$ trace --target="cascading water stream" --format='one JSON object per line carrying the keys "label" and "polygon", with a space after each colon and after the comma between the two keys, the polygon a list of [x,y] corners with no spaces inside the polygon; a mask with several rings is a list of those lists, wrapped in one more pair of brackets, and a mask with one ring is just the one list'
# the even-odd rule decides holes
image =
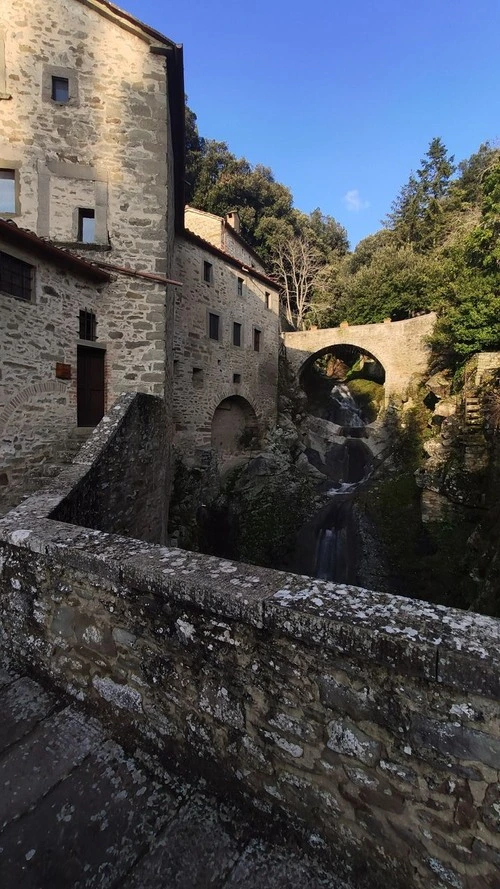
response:
{"label": "cascading water stream", "polygon": [[355,581],[354,539],[355,535],[352,508],[356,490],[369,476],[372,467],[366,456],[366,451],[360,449],[359,433],[365,425],[361,412],[346,384],[340,383],[333,386],[330,397],[329,419],[341,427],[342,435],[345,439],[344,447],[336,458],[338,465],[335,477],[338,481],[328,490],[332,500],[332,506],[327,508],[316,530],[316,546],[314,570],[314,576],[323,579],[346,583]]}
{"label": "cascading water stream", "polygon": [[343,427],[356,428],[360,428],[366,426],[361,415],[361,410],[355,401],[348,387],[345,383],[339,383],[334,385],[331,391],[330,396],[331,403],[329,419]]}

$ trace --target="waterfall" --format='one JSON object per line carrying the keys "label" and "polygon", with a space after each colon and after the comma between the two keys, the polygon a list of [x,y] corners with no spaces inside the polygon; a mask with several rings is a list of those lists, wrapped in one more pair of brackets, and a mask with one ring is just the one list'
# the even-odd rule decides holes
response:
{"label": "waterfall", "polygon": [[352,427],[359,428],[365,425],[361,415],[361,410],[354,400],[348,387],[345,383],[340,383],[333,386],[330,395],[332,421],[343,427]]}
{"label": "waterfall", "polygon": [[316,576],[320,579],[326,580],[331,579],[333,566],[332,564],[335,553],[335,533],[333,529],[328,528],[324,528],[320,530],[318,541],[318,547],[316,561]]}

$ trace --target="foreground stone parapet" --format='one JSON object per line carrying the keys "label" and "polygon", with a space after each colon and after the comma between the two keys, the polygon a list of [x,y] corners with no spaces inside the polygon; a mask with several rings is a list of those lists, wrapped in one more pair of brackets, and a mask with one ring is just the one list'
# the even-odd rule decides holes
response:
{"label": "foreground stone parapet", "polygon": [[500,621],[404,598],[234,563],[54,520],[79,473],[91,471],[85,460],[45,491],[0,520],[1,624],[8,647],[57,685],[100,711],[123,743],[153,749],[192,774],[202,774],[218,788],[251,798],[262,812],[279,811],[292,820],[298,817],[323,852],[336,860],[336,869],[357,886],[403,886],[415,889],[497,889],[500,846],[498,817],[500,754]]}

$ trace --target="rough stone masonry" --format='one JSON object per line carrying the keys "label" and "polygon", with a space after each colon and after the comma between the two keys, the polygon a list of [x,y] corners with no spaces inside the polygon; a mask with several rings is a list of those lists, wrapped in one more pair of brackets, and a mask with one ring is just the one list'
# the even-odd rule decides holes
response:
{"label": "rough stone masonry", "polygon": [[[51,519],[91,468],[83,459],[62,478],[0,521],[1,617],[5,645],[62,688],[98,707],[126,743],[148,745],[190,771],[207,776],[218,788],[251,798],[264,812],[277,809],[290,818],[300,818],[314,841],[353,882],[370,877],[372,885],[424,889],[498,889],[500,854],[500,712],[500,625],[497,620],[426,603],[224,561]],[[108,430],[111,438],[125,421],[126,411]]]}

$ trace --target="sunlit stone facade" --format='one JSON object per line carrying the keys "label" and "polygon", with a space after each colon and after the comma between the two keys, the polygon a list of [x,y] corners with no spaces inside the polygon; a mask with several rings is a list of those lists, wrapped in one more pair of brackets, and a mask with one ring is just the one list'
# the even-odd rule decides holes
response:
{"label": "sunlit stone facade", "polygon": [[[178,122],[183,113],[182,49],[108,4],[92,0],[15,0],[0,5],[0,216],[93,262],[105,263],[144,274],[140,278],[112,269],[110,283],[89,294],[84,307],[95,313],[97,340],[85,347],[105,349],[105,410],[121,392],[131,390],[163,395],[170,404],[174,289],[165,283],[171,272],[175,221],[175,202],[182,204],[182,196],[175,191],[175,179],[182,180],[183,134]],[[42,362],[47,383],[55,379],[55,361],[71,364],[71,380],[66,383],[73,393],[62,425],[76,426],[76,355],[81,304],[66,297],[64,314],[47,307],[44,320],[48,324],[57,318],[57,348],[49,335],[45,350],[40,342],[39,289],[33,293],[33,312],[23,305],[22,356],[16,338],[8,337],[10,317],[19,314],[15,299],[7,290],[2,297],[0,412],[30,383],[34,373],[39,378]],[[32,257],[33,268],[40,279],[40,257]]]}

